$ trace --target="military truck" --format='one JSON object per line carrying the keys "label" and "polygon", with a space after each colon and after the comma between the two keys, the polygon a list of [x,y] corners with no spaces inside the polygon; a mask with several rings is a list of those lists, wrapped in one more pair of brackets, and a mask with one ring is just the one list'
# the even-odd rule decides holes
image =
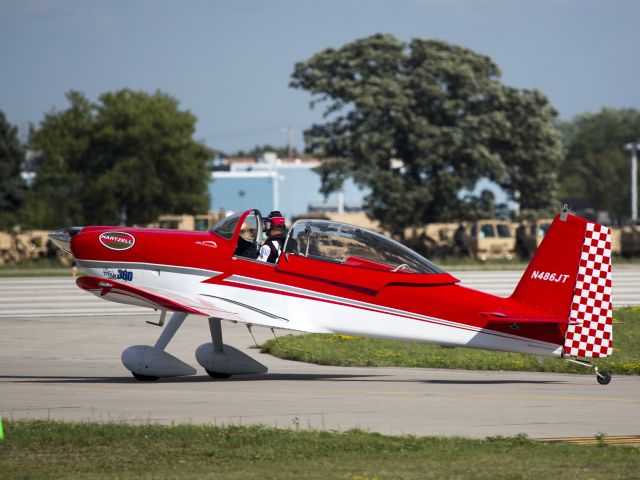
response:
{"label": "military truck", "polygon": [[31,236],[29,232],[19,232],[14,235],[13,238],[16,263],[26,260],[37,258],[37,255],[31,251],[32,249],[32,245]]}
{"label": "military truck", "polygon": [[611,241],[612,243],[611,248],[612,254],[617,255],[622,254],[622,227],[609,227],[611,234]]}
{"label": "military truck", "polygon": [[443,258],[448,256],[465,257],[474,257],[481,261],[504,259],[509,260],[514,258],[515,239],[513,226],[508,222],[501,220],[481,220],[470,222],[446,223],[435,223],[429,224],[422,228],[406,229],[405,234],[408,245],[417,250],[430,256]]}
{"label": "military truck", "polygon": [[4,232],[0,232],[0,265],[15,263],[15,253],[12,235],[8,233]]}
{"label": "military truck", "polygon": [[19,231],[12,233],[4,232],[0,232],[0,265],[19,263],[26,260],[32,260],[57,255],[48,237],[48,231],[40,230],[34,231]]}
{"label": "military truck", "polygon": [[[328,220],[345,223],[361,227],[370,230],[380,232],[382,230],[378,222],[369,218],[364,212],[345,212],[341,213],[333,212],[325,212],[320,215]],[[300,215],[299,218],[313,218],[319,214],[314,215]]]}
{"label": "military truck", "polygon": [[148,226],[156,226],[160,228],[183,230],[192,230],[207,231],[225,215],[223,213],[209,212],[208,214],[190,215],[186,214],[178,215],[163,215],[158,218],[158,222]]}
{"label": "military truck", "polygon": [[404,232],[406,244],[418,252],[428,257],[436,257],[441,258],[453,255],[460,255],[456,248],[454,237],[458,224],[450,223],[430,223],[423,227],[406,228]]}
{"label": "military truck", "polygon": [[56,255],[57,248],[53,247],[51,240],[48,238],[49,231],[39,230],[29,231],[31,246],[30,247],[31,258],[43,258]]}
{"label": "military truck", "polygon": [[224,212],[220,212],[216,213],[214,212],[210,212],[207,214],[202,214],[194,216],[194,230],[201,231],[207,231],[211,229],[216,223],[224,217]]}
{"label": "military truck", "polygon": [[622,255],[626,257],[631,257],[640,255],[640,225],[629,225],[621,228],[620,231],[620,246]]}
{"label": "military truck", "polygon": [[515,253],[520,259],[525,260],[532,258],[551,225],[553,219],[537,219],[535,220],[528,220],[513,224],[513,228],[515,233],[515,243],[514,245]]}
{"label": "military truck", "polygon": [[490,260],[513,260],[515,253],[515,239],[513,227],[509,222],[501,220],[480,220],[470,223],[469,236],[470,237],[471,249],[477,259],[483,262]]}
{"label": "military truck", "polygon": [[194,230],[195,226],[195,221],[193,215],[188,215],[184,214],[182,215],[161,215],[158,219],[158,227],[164,229],[189,230]]}

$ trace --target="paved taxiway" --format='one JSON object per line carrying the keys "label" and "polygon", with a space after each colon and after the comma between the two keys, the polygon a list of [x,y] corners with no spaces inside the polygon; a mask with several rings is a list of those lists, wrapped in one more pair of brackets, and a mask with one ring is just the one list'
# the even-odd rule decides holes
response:
{"label": "paved taxiway", "polygon": [[[200,368],[197,376],[146,383],[135,382],[118,360],[123,349],[132,344],[153,344],[161,329],[144,323],[152,318],[144,310],[105,302],[75,288],[71,279],[0,279],[0,413],[3,417],[142,422],[187,422],[229,424],[260,423],[271,426],[346,430],[353,427],[394,434],[487,436],[523,433],[536,437],[591,436],[603,431],[610,435],[635,435],[640,433],[640,377],[615,376],[610,386],[599,386],[592,375],[572,375],[541,373],[459,371],[428,369],[327,367],[285,361],[250,350],[246,351],[270,367],[270,374],[211,381]],[[206,320],[195,317],[187,320],[167,350],[195,366],[194,350],[201,342],[210,341]],[[485,285],[510,291],[520,275],[512,272],[466,272],[456,274],[467,285],[481,289],[482,273],[492,278]],[[614,270],[614,296],[623,282],[623,271],[628,290],[640,296],[640,267],[625,267]],[[237,347],[249,347],[253,342],[245,327],[224,323],[225,341]],[[272,335],[267,329],[253,329],[259,342]],[[629,292],[629,303],[638,303]]]}

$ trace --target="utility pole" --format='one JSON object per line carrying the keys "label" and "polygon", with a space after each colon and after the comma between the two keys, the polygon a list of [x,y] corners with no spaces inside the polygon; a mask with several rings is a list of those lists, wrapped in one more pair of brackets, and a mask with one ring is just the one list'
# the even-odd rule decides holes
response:
{"label": "utility pole", "polygon": [[287,145],[288,153],[287,158],[291,159],[292,157],[293,159],[293,134],[295,130],[291,127],[286,127],[281,130],[287,134]]}
{"label": "utility pole", "polygon": [[631,219],[634,224],[637,223],[638,217],[638,203],[637,180],[637,151],[640,150],[640,143],[627,143],[624,148],[627,150],[631,151]]}
{"label": "utility pole", "polygon": [[280,175],[278,169],[278,163],[279,159],[274,155],[273,158],[270,158],[270,165],[269,169],[271,173],[272,179],[272,186],[273,204],[272,210],[275,211],[280,210]]}

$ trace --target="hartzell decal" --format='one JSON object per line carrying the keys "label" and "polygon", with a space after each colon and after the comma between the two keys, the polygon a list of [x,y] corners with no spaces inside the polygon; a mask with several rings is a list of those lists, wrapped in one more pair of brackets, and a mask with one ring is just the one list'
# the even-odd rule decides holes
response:
{"label": "hartzell decal", "polygon": [[134,236],[128,233],[122,232],[104,232],[99,236],[99,240],[101,244],[107,248],[112,250],[116,250],[120,251],[130,249],[135,244],[135,240]]}

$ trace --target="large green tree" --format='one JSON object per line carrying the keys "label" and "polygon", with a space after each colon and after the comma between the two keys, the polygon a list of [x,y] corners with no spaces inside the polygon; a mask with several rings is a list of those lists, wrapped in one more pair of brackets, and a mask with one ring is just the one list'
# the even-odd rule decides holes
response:
{"label": "large green tree", "polygon": [[207,192],[208,180],[206,162],[212,152],[193,138],[196,120],[190,112],[179,110],[178,103],[174,98],[159,92],[152,94],[125,89],[117,92],[103,94],[97,103],[93,103],[77,92],[71,92],[67,95],[70,105],[65,111],[48,113],[37,130],[31,133],[30,147],[41,152],[35,186],[30,194],[27,210],[32,223],[48,227],[73,224],[115,224],[125,217],[128,224],[151,222],[163,213],[198,213],[207,211],[209,203]]}
{"label": "large green tree", "polygon": [[598,113],[583,114],[561,125],[567,146],[567,155],[561,169],[561,197],[569,202],[579,201],[596,209],[608,211],[613,221],[623,223],[629,219],[631,211],[630,196],[630,153],[623,148],[626,143],[637,143],[640,139],[640,111],[632,109],[616,109],[606,108]]}
{"label": "large green tree", "polygon": [[[319,103],[325,106],[325,123],[314,125],[304,133],[307,147],[311,154],[335,158],[319,169],[325,194],[338,189],[346,177],[353,177],[357,183],[370,189],[367,204],[369,214],[400,237],[406,226],[464,218],[470,206],[459,194],[462,189],[473,190],[478,180],[485,177],[499,183],[526,208],[540,210],[555,206],[556,169],[561,159],[562,147],[553,123],[555,113],[542,93],[534,91],[521,91],[501,85],[499,68],[490,58],[461,47],[438,41],[415,39],[406,44],[389,35],[378,34],[346,45],[339,49],[327,49],[296,65],[292,77],[291,86],[309,91],[313,95],[312,106]],[[530,177],[532,173],[540,178],[536,183]]]}
{"label": "large green tree", "polygon": [[25,152],[18,138],[17,128],[9,123],[6,118],[4,112],[0,111],[0,229],[9,229],[17,222],[17,212],[23,202],[26,190],[26,186],[24,181],[21,176],[21,167],[25,157]]}

